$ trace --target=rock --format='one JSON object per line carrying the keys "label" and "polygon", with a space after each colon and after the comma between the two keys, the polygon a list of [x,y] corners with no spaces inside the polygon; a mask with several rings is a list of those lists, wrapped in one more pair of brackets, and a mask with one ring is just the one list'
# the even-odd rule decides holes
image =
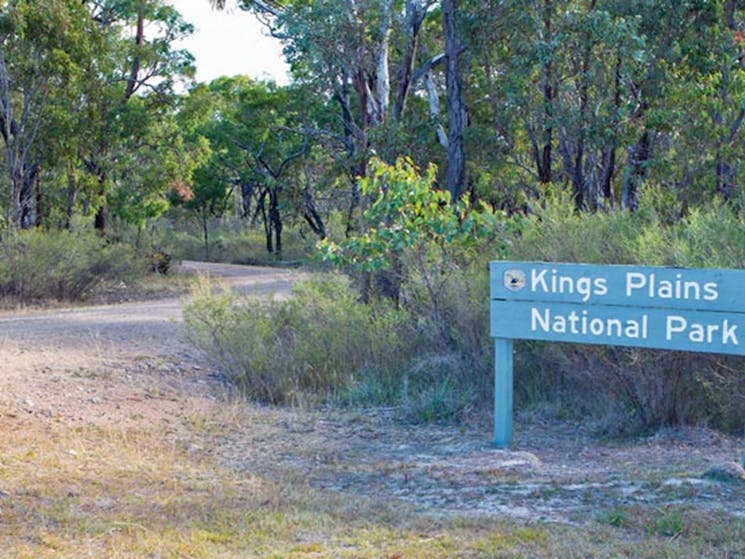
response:
{"label": "rock", "polygon": [[745,482],[745,469],[739,464],[735,462],[726,462],[712,467],[703,474],[703,478],[725,482]]}

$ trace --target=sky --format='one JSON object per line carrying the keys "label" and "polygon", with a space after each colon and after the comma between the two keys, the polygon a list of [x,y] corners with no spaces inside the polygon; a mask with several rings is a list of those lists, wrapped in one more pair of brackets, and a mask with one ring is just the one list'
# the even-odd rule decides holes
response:
{"label": "sky", "polygon": [[221,12],[213,11],[208,0],[170,0],[170,2],[195,29],[194,33],[189,39],[176,43],[176,47],[188,49],[196,57],[197,81],[208,82],[217,77],[244,74],[254,78],[270,78],[279,84],[288,84],[287,67],[282,58],[281,45],[279,41],[270,37],[252,14],[233,8]]}

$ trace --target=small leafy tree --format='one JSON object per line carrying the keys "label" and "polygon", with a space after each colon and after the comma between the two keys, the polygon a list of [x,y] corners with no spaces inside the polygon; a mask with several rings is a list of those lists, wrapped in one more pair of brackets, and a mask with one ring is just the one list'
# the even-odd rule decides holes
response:
{"label": "small leafy tree", "polygon": [[363,214],[363,231],[339,243],[328,239],[319,243],[323,258],[337,266],[348,267],[362,275],[366,295],[376,294],[393,298],[398,301],[403,291],[408,303],[423,303],[436,323],[443,323],[442,302],[443,292],[450,272],[457,268],[459,258],[495,230],[496,215],[484,207],[475,212],[465,198],[452,203],[450,191],[435,189],[436,167],[432,164],[422,175],[410,159],[400,157],[393,166],[376,159],[371,162],[369,176],[360,180],[361,192],[370,202]]}

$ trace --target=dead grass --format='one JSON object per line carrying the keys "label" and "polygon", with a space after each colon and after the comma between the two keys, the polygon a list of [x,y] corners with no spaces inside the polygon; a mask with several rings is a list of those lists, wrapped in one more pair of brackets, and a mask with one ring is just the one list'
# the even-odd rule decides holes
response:
{"label": "dead grass", "polygon": [[423,512],[400,502],[313,489],[302,479],[275,481],[221,466],[213,456],[212,442],[224,432],[248,429],[241,406],[214,400],[211,405],[193,408],[181,417],[135,427],[79,425],[32,416],[0,419],[0,555],[5,559],[84,558],[187,558],[303,557],[377,558],[524,557],[739,557],[745,548],[745,527],[741,520],[719,513],[708,513],[684,507],[659,510],[642,507],[619,508],[584,519],[581,525],[512,521],[493,517],[468,519]]}

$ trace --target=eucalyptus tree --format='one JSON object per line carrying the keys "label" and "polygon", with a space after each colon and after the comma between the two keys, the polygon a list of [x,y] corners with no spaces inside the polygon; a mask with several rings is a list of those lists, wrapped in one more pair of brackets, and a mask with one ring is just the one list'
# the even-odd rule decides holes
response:
{"label": "eucalyptus tree", "polygon": [[201,113],[203,120],[194,130],[209,142],[211,155],[197,170],[194,197],[186,206],[200,215],[206,239],[207,218],[223,212],[233,190],[237,187],[243,214],[250,219],[260,220],[264,228],[267,252],[281,255],[285,215],[297,209],[316,233],[322,234],[325,229],[307,184],[302,184],[303,166],[299,164],[311,151],[315,127],[305,116],[311,104],[299,86],[278,86],[271,82],[254,81],[244,76],[219,78],[207,85],[200,85],[191,92],[187,100],[188,112]]}
{"label": "eucalyptus tree", "polygon": [[[84,3],[105,44],[88,79],[85,101],[87,107],[89,140],[79,154],[83,166],[96,182],[96,188],[88,193],[87,203],[96,208],[95,226],[103,232],[109,225],[109,198],[126,198],[118,189],[131,187],[138,188],[153,185],[152,176],[158,176],[156,183],[166,183],[182,179],[175,173],[177,166],[164,165],[158,169],[162,152],[159,143],[166,128],[172,127],[167,135],[172,141],[174,128],[166,122],[172,118],[177,97],[174,90],[175,82],[193,77],[193,59],[189,53],[174,47],[176,41],[190,34],[193,29],[172,6],[163,0],[89,0]],[[150,178],[145,180],[142,171],[144,165],[151,165]]]}
{"label": "eucalyptus tree", "polygon": [[496,1],[467,3],[465,10],[471,67],[468,100],[475,121],[473,135],[478,141],[470,155],[481,173],[476,178],[479,194],[514,208],[530,197],[555,188],[570,187],[577,208],[636,207],[640,188],[649,180],[686,189],[694,183],[713,182],[712,190],[728,193],[736,182],[738,139],[743,117],[741,113],[743,74],[739,61],[743,48],[735,43],[743,18],[742,8],[733,0],[712,2],[684,1],[522,0],[508,3]]}
{"label": "eucalyptus tree", "polygon": [[93,56],[88,19],[80,2],[61,0],[7,0],[1,3],[0,20],[0,134],[4,147],[4,161],[7,179],[7,203],[5,217],[10,228],[27,228],[39,224],[44,214],[42,206],[43,196],[42,174],[45,164],[52,165],[47,146],[54,143],[53,124],[61,112],[72,111],[79,95],[80,79]]}
{"label": "eucalyptus tree", "polygon": [[667,113],[675,116],[676,131],[672,148],[665,151],[662,166],[668,170],[669,180],[689,202],[717,195],[730,200],[743,191],[739,186],[745,178],[740,161],[745,155],[742,131],[745,113],[745,41],[742,36],[745,25],[745,4],[734,0],[723,0],[709,3],[691,2],[686,11],[681,11],[676,19],[680,35],[677,52],[678,59],[686,62],[669,68],[670,84],[665,98],[676,106]]}
{"label": "eucalyptus tree", "polygon": [[[435,137],[444,152],[446,186],[456,200],[466,189],[464,135],[468,120],[464,98],[464,87],[459,60],[466,47],[461,35],[456,1],[416,0],[343,0],[270,2],[243,0],[237,4],[264,17],[273,35],[284,42],[284,51],[296,81],[312,86],[318,94],[334,100],[337,105],[344,152],[349,162],[352,210],[360,203],[356,178],[365,176],[368,161],[372,153],[391,161],[411,150],[411,144],[418,141],[418,131],[412,129],[406,115],[415,93],[428,100],[419,122],[429,119],[427,144]],[[443,95],[447,101],[447,119],[440,114],[440,99]],[[225,0],[212,0],[214,7],[225,8]],[[437,77],[438,68],[443,68],[444,80]]]}

